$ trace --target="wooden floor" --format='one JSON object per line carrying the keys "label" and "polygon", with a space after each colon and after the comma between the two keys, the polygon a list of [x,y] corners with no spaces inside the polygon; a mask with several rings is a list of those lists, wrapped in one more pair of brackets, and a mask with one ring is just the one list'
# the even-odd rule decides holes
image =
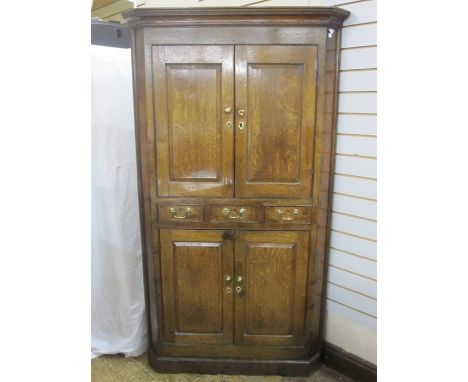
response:
{"label": "wooden floor", "polygon": [[338,381],[343,382],[353,382],[350,379],[343,376],[331,369],[324,366],[319,370],[307,378],[297,378],[274,376],[244,376],[240,375],[236,376],[218,375],[180,374],[160,374],[155,372],[148,364],[146,354],[135,358],[125,358],[121,355],[109,355],[101,356],[92,360],[92,382],[263,382],[334,382]]}

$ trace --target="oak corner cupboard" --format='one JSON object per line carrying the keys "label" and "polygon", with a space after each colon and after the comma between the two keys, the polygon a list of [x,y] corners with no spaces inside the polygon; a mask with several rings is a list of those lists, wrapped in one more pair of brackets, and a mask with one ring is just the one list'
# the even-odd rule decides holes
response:
{"label": "oak corner cupboard", "polygon": [[140,206],[147,304],[149,312],[150,338],[149,362],[159,372],[306,375],[320,365],[322,321],[322,299],[325,274],[329,196],[333,161],[337,99],[337,81],[340,27],[350,12],[332,7],[294,7],[244,8],[138,8],[123,13],[133,31],[133,56]]}

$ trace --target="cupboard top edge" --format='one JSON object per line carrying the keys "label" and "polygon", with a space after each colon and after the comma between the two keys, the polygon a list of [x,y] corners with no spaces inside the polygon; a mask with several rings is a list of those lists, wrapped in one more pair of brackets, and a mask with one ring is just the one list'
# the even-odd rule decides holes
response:
{"label": "cupboard top edge", "polygon": [[206,25],[255,25],[259,26],[272,25],[293,25],[316,26],[327,26],[338,30],[349,15],[349,11],[336,7],[263,7],[259,8],[251,7],[199,7],[195,8],[136,8],[123,12],[122,16],[127,20],[129,26],[133,28],[149,26]]}

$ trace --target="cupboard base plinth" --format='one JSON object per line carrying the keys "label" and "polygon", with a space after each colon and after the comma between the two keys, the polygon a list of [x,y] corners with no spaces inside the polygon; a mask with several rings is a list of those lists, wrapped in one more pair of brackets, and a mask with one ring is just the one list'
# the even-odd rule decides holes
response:
{"label": "cupboard base plinth", "polygon": [[270,375],[295,376],[308,376],[314,371],[320,367],[321,363],[320,355],[316,354],[308,360],[245,360],[227,359],[184,357],[173,357],[159,356],[150,348],[148,354],[149,363],[158,373],[188,373],[207,374]]}

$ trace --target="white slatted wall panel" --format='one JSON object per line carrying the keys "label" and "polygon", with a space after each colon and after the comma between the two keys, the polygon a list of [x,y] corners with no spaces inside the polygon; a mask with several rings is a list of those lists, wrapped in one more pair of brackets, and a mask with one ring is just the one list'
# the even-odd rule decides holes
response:
{"label": "white slatted wall panel", "polygon": [[320,5],[336,5],[352,12],[343,26],[340,74],[338,127],[333,202],[332,225],[327,292],[327,325],[331,328],[325,332],[330,341],[376,364],[377,291],[376,220],[377,213],[376,192],[377,131],[376,118],[377,103],[376,14],[377,0],[352,1],[334,0],[323,0]]}
{"label": "white slatted wall panel", "polygon": [[376,30],[376,0],[347,1],[341,0],[146,0],[145,6],[180,6],[185,7],[200,6],[337,6],[349,10],[351,14],[344,24],[342,36],[336,157],[334,185],[331,242],[327,291],[327,304],[326,339],[350,352],[376,363],[375,342],[377,301],[376,285],[377,271],[376,240],[377,191],[376,150],[377,128],[376,117],[377,103],[376,91],[377,87]]}

